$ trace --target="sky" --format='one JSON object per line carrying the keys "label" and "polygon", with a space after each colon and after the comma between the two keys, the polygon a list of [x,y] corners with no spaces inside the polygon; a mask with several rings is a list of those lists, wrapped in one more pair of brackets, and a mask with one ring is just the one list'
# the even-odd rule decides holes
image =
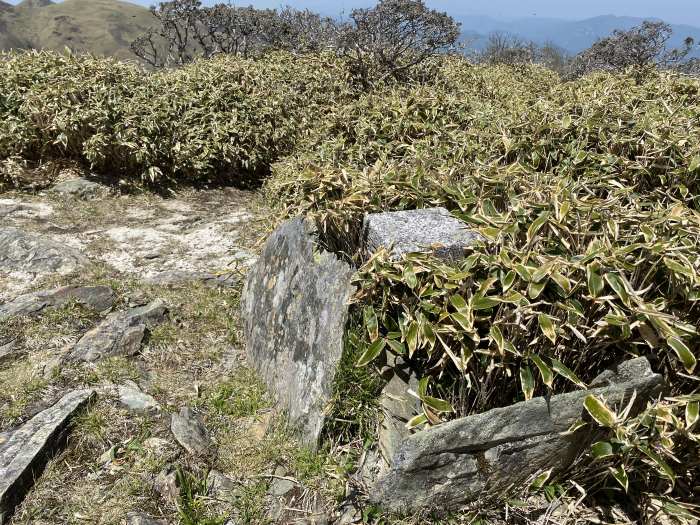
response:
{"label": "sky", "polygon": [[[633,16],[643,18],[656,17],[672,23],[700,26],[700,0],[510,0],[426,0],[430,5],[455,15],[485,15],[498,18],[512,18],[534,17],[576,19],[582,19],[602,15]],[[253,5],[257,7],[278,7],[282,5],[311,9],[328,14],[335,14],[357,7],[370,5],[375,2],[364,0],[236,0],[235,3],[241,5]],[[127,0],[147,6],[157,2],[153,0]],[[204,3],[213,4],[214,0],[205,0]],[[13,0],[9,3],[16,3],[20,0]]]}

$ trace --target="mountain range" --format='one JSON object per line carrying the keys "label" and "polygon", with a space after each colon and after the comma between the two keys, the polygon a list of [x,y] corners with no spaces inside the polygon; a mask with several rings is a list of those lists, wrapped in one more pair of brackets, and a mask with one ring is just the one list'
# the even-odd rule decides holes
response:
{"label": "mountain range", "polygon": [[66,0],[60,3],[54,3],[50,0],[24,0],[15,6],[0,0],[0,50],[19,49],[49,49],[61,51],[67,47],[75,51],[90,52],[99,55],[112,56],[123,59],[134,58],[129,48],[130,42],[148,29],[153,22],[151,13],[145,8],[131,3],[115,0]]}
{"label": "mountain range", "polygon": [[[501,20],[484,16],[467,16],[455,17],[461,22],[464,39],[476,48],[484,47],[489,33],[498,32],[512,34],[539,44],[552,43],[569,53],[574,54],[588,48],[598,39],[607,36],[616,29],[626,30],[641,24],[645,19],[641,18],[605,15],[576,21],[551,18],[532,17],[513,20]],[[700,28],[688,25],[671,24],[673,31],[669,46],[680,47],[687,36],[692,38],[700,44]]]}
{"label": "mountain range", "polygon": [[[0,0],[0,50],[17,49],[45,49],[62,50],[67,47],[76,51],[84,51],[125,59],[134,57],[129,49],[130,42],[149,28],[154,21],[147,8],[132,3],[116,0],[66,0],[57,4],[49,0],[24,0],[15,6]],[[641,18],[606,15],[578,21],[535,17],[507,20],[484,16],[466,15],[456,15],[456,19],[462,24],[463,38],[468,47],[479,49],[485,47],[489,33],[496,32],[508,33],[541,44],[552,43],[573,55],[588,47],[599,38],[606,36],[616,29],[628,29],[641,23]],[[674,32],[670,45],[677,48],[688,35],[700,43],[700,28],[687,25],[672,25]]]}

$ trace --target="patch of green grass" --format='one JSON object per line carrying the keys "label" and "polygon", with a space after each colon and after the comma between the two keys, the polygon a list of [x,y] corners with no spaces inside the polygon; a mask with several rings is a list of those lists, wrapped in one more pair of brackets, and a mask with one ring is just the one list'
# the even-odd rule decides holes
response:
{"label": "patch of green grass", "polygon": [[6,428],[12,426],[17,420],[23,416],[28,405],[39,398],[42,392],[50,382],[37,373],[34,363],[26,358],[14,363],[4,370],[0,371],[0,416],[0,428]]}
{"label": "patch of green grass", "polygon": [[140,376],[139,370],[133,362],[124,357],[118,356],[114,356],[105,359],[99,362],[94,369],[90,370],[86,376],[86,383],[93,384],[102,382],[119,383],[128,380],[137,381]]}
{"label": "patch of green grass", "polygon": [[99,405],[92,403],[74,419],[74,426],[73,431],[75,436],[82,441],[90,443],[103,445],[109,428],[109,422],[107,416],[101,409]]}
{"label": "patch of green grass", "polygon": [[221,383],[212,390],[207,397],[206,403],[213,412],[236,419],[248,416],[252,416],[262,409],[269,407],[270,400],[265,387],[253,370],[246,368],[241,368],[236,370],[231,378]]}
{"label": "patch of green grass", "polygon": [[290,460],[290,467],[295,476],[302,481],[306,481],[311,480],[320,476],[324,473],[326,465],[328,464],[329,458],[327,451],[314,451],[305,447],[299,447],[291,451]]}
{"label": "patch of green grass", "polygon": [[175,344],[178,341],[179,335],[178,327],[172,322],[167,322],[155,327],[149,333],[148,340],[148,344],[153,347],[161,347]]}
{"label": "patch of green grass", "polygon": [[180,498],[178,504],[178,516],[182,525],[223,525],[227,520],[226,516],[220,517],[210,516],[205,500],[207,496],[207,472],[200,474],[182,469],[179,466],[176,473],[178,485],[180,488]]}
{"label": "patch of green grass", "polygon": [[246,486],[241,489],[236,505],[238,512],[238,519],[240,523],[247,524],[265,525],[272,522],[266,517],[265,500],[268,485],[264,482],[258,482]]}
{"label": "patch of green grass", "polygon": [[351,319],[345,338],[345,346],[342,358],[337,371],[333,388],[333,396],[330,403],[330,409],[323,431],[325,437],[339,443],[347,443],[359,438],[366,446],[375,442],[377,425],[379,418],[379,396],[386,382],[373,367],[357,367],[355,364],[366,348],[361,337],[358,332],[357,323]]}

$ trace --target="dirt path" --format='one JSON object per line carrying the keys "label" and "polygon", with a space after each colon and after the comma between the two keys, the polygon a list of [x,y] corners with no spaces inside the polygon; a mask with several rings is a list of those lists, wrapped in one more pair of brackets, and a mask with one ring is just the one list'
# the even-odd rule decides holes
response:
{"label": "dirt path", "polygon": [[[30,264],[0,265],[0,312],[23,294],[67,286],[112,288],[111,307],[100,312],[75,299],[42,307],[28,315],[0,316],[0,439],[72,391],[82,388],[94,388],[97,397],[76,418],[65,450],[53,458],[14,514],[10,524],[73,524],[176,523],[193,524],[321,522],[329,501],[341,494],[343,487],[328,482],[329,456],[311,454],[294,446],[273,411],[268,394],[245,362],[238,319],[241,282],[246,266],[252,264],[268,216],[255,194],[232,189],[181,192],[167,199],[151,195],[127,196],[108,194],[89,201],[50,193],[34,196],[15,192],[0,194],[0,230],[51,243],[51,251],[75,253],[75,266],[38,270]],[[85,337],[114,319],[163,302],[168,311],[165,318],[146,322],[143,339],[135,346],[120,339],[119,350],[88,361],[73,358],[76,348],[96,340]],[[43,267],[43,257],[22,238],[12,248]],[[172,415],[183,415],[184,435],[178,435]],[[196,448],[199,438],[205,450]]]}

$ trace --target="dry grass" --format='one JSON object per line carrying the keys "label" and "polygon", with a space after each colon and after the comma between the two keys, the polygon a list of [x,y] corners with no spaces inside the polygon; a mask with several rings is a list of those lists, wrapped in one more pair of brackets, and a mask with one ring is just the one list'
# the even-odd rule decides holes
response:
{"label": "dry grass", "polygon": [[[331,508],[345,488],[334,458],[328,452],[318,456],[296,446],[281,417],[274,411],[271,397],[253,371],[246,366],[239,314],[241,288],[217,289],[193,281],[171,286],[146,285],[135,276],[123,275],[105,264],[96,264],[89,269],[64,276],[54,276],[35,282],[33,291],[67,285],[109,285],[116,291],[115,311],[160,298],[170,308],[168,320],[151,331],[139,354],[133,357],[113,357],[94,364],[65,364],[49,371],[44,369],[101,320],[101,315],[76,305],[44,311],[40,317],[15,319],[0,324],[0,340],[17,339],[22,355],[0,365],[0,431],[9,429],[55,401],[68,390],[88,386],[98,390],[98,399],[76,418],[67,449],[52,460],[14,516],[11,524],[122,524],[127,512],[140,511],[172,523],[218,524],[233,516],[241,523],[274,523],[281,519],[292,522]],[[11,197],[52,206],[51,229],[79,232],[142,219],[128,215],[135,210],[152,210],[153,219],[178,202],[147,195],[115,196],[76,207],[53,197],[28,197],[12,192]],[[185,406],[193,407],[206,425],[218,452],[207,458],[193,458],[178,446],[169,430],[170,414]],[[138,416],[119,404],[113,385],[132,380],[154,397],[162,407],[159,413]],[[242,199],[244,194],[188,192],[183,198],[197,212],[231,206],[231,196]],[[285,503],[274,503],[266,493],[278,467],[299,483]],[[180,473],[181,495],[177,502],[169,501],[154,489],[155,478],[165,469]],[[207,493],[205,478],[211,468],[220,471],[235,483],[233,494],[217,496]],[[261,219],[253,219],[239,238],[242,247],[254,246],[267,224]],[[259,201],[245,203],[258,217],[270,217],[262,212]],[[46,232],[46,224],[29,220],[27,226]],[[279,519],[269,517],[276,506]]]}

